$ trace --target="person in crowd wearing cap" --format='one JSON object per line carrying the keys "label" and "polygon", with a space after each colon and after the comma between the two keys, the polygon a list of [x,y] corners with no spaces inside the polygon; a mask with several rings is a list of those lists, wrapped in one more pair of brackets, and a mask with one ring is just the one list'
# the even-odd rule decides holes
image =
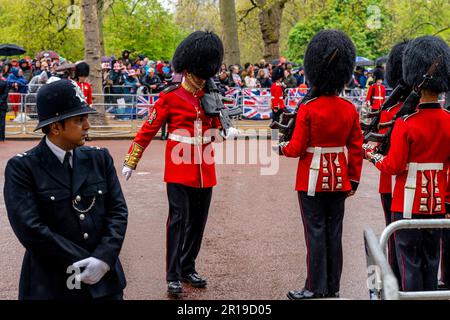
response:
{"label": "person in crowd wearing cap", "polygon": [[[359,121],[359,115],[354,105],[349,101],[339,96],[347,82],[351,79],[355,60],[355,48],[350,38],[342,31],[330,29],[318,32],[308,44],[304,58],[305,75],[311,87],[310,98],[300,105],[292,138],[289,142],[279,143],[277,152],[288,157],[300,157],[297,174],[296,186],[305,233],[307,249],[307,277],[303,289],[290,291],[287,295],[289,299],[300,299],[334,297],[339,297],[341,271],[343,263],[342,242],[342,232],[346,198],[354,194],[359,184],[362,166],[362,148],[363,138]],[[348,156],[344,153],[346,147]]]}
{"label": "person in crowd wearing cap", "polygon": [[121,58],[123,64],[131,64],[130,53],[130,51],[128,50],[123,50]]}
{"label": "person in crowd wearing cap", "polygon": [[158,75],[155,74],[155,70],[153,68],[149,68],[148,74],[143,78],[143,85],[146,86],[151,94],[155,93],[159,93],[162,89],[162,82]]}
{"label": "person in crowd wearing cap", "polygon": [[[380,171],[396,177],[391,209],[394,221],[405,219],[419,219],[444,218],[446,212],[445,205],[446,191],[448,192],[447,172],[450,161],[450,113],[441,106],[438,100],[439,94],[450,90],[450,48],[440,37],[424,36],[410,41],[404,51],[402,60],[403,68],[403,81],[413,89],[423,82],[420,101],[414,113],[397,119],[392,132],[389,151],[386,157],[369,150],[364,154]],[[396,231],[394,235],[397,259],[401,276],[400,286],[402,291],[421,291],[436,290],[438,285],[439,254],[441,233],[440,229],[409,229]],[[432,65],[438,66],[430,78],[425,76]]]}
{"label": "person in crowd wearing cap", "polygon": [[87,105],[79,88],[75,82],[70,80],[60,80],[44,86],[39,90],[37,98],[37,110],[39,122],[35,130],[41,129],[45,135],[39,144],[31,150],[19,154],[9,160],[5,170],[4,196],[8,218],[15,234],[26,250],[22,266],[19,288],[19,299],[56,299],[60,300],[73,299],[81,300],[98,299],[122,299],[126,281],[119,257],[127,226],[128,210],[115,169],[112,158],[107,149],[83,146],[90,126],[87,115],[97,113]]}
{"label": "person in crowd wearing cap", "polygon": [[380,68],[376,68],[374,71],[374,83],[369,86],[366,97],[366,103],[371,109],[373,111],[379,110],[379,109],[384,102],[386,97],[386,89],[383,84],[384,78],[383,70]]}
{"label": "person in crowd wearing cap", "polygon": [[77,84],[81,89],[86,99],[86,101],[89,106],[92,106],[92,90],[91,85],[87,80],[88,77],[90,72],[90,65],[85,62],[80,62],[75,65],[75,79],[77,83]]}
{"label": "person in crowd wearing cap", "polygon": [[21,59],[19,62],[20,69],[22,70],[23,74],[28,83],[31,80],[32,76],[33,76],[31,67],[29,63],[26,59]]}
{"label": "person in crowd wearing cap", "polygon": [[[216,183],[214,158],[211,152],[211,129],[221,127],[217,116],[208,116],[201,104],[201,99],[205,94],[205,82],[217,73],[222,62],[224,52],[223,45],[219,37],[211,32],[196,31],[183,40],[177,48],[173,58],[173,64],[175,72],[184,74],[183,83],[166,88],[161,92],[155,105],[151,108],[149,117],[134,139],[126,156],[122,173],[128,180],[135,169],[146,148],[157,133],[163,123],[167,121],[169,134],[167,143],[164,180],[167,184],[167,192],[169,204],[169,214],[167,222],[167,230],[166,277],[169,294],[182,294],[181,280],[195,287],[203,288],[207,284],[206,280],[197,273],[196,260],[200,250],[212,195],[212,190]],[[224,137],[230,137],[231,131],[223,132]],[[183,148],[183,153],[178,153]]]}
{"label": "person in crowd wearing cap", "polygon": [[0,67],[0,142],[4,142],[5,138],[6,114],[8,109],[8,85],[6,80],[7,79],[3,77],[3,68]]}
{"label": "person in crowd wearing cap", "polygon": [[285,86],[283,81],[285,74],[285,70],[280,67],[276,67],[272,73],[272,84],[270,88],[271,98],[272,118],[272,122],[279,122],[281,114],[286,110],[284,100],[284,92]]}

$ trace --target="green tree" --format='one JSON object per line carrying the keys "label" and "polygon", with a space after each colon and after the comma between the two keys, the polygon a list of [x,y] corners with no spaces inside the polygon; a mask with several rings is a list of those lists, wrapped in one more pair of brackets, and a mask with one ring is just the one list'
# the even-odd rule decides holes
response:
{"label": "green tree", "polygon": [[82,24],[67,25],[69,14],[68,8],[72,5],[80,5],[79,1],[63,0],[42,1],[34,0],[18,0],[14,1],[0,0],[0,28],[2,31],[0,34],[0,43],[15,43],[24,47],[27,51],[26,55],[33,56],[41,50],[50,49],[54,50],[59,54],[67,59],[74,61],[82,59],[84,52],[84,40]]}
{"label": "green tree", "polygon": [[317,11],[307,19],[301,21],[293,28],[289,34],[287,55],[289,59],[301,62],[307,45],[310,39],[320,30],[334,28],[342,30],[352,38],[357,50],[357,54],[363,56],[374,59],[384,54],[388,51],[387,46],[384,42],[386,32],[393,27],[387,15],[385,7],[377,1],[371,0],[329,0],[325,10]]}
{"label": "green tree", "polygon": [[150,58],[157,59],[170,59],[176,47],[185,34],[174,24],[173,15],[169,13],[159,4],[157,0],[145,0],[135,1],[117,0],[104,18],[103,23],[103,32],[106,54],[114,54],[119,57],[123,49],[127,49],[136,54],[143,54]]}

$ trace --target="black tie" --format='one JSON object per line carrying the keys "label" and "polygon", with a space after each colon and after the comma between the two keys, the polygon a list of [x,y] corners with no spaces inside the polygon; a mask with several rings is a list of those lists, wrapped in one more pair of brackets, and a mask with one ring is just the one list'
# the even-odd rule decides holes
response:
{"label": "black tie", "polygon": [[72,155],[70,152],[66,152],[65,157],[64,155],[63,166],[64,168],[69,177],[70,184],[71,184],[72,174],[72,168],[69,161]]}

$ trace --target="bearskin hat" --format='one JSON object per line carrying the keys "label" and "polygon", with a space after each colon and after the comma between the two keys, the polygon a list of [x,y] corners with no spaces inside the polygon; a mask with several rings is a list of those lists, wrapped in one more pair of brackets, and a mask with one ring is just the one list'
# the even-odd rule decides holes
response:
{"label": "bearskin hat", "polygon": [[85,62],[80,62],[75,65],[75,77],[77,78],[81,76],[81,77],[85,77],[89,76],[90,69],[89,65]]}
{"label": "bearskin hat", "polygon": [[403,53],[409,41],[402,41],[404,42],[397,43],[391,50],[389,54],[387,63],[386,64],[386,70],[385,74],[387,83],[391,88],[395,88],[399,84],[402,79],[403,75],[402,70],[402,61]]}
{"label": "bearskin hat", "polygon": [[284,76],[284,69],[281,67],[277,67],[272,70],[272,81],[274,82],[278,80],[283,78]]}
{"label": "bearskin hat", "polygon": [[355,47],[352,41],[344,32],[333,29],[328,30],[323,30],[319,32],[312,38],[307,47],[304,58],[304,65],[306,78],[312,87],[321,94],[332,94],[342,91],[346,83],[348,83],[352,76],[356,58]]}
{"label": "bearskin hat", "polygon": [[383,67],[376,67],[373,72],[373,76],[375,83],[378,80],[384,80],[384,72],[382,68]]}
{"label": "bearskin hat", "polygon": [[213,76],[218,72],[223,60],[224,50],[221,39],[214,32],[195,31],[187,37],[180,43],[175,52],[173,58],[173,65],[175,72],[180,73],[186,71],[195,75],[205,80]]}
{"label": "bearskin hat", "polygon": [[450,49],[446,42],[440,38],[435,36],[423,36],[410,41],[403,53],[403,78],[407,85],[413,87],[419,85],[423,80],[425,75],[432,64],[437,61],[437,58],[442,55],[442,59],[439,64],[436,71],[433,76],[426,89],[436,93],[446,92],[450,90]]}

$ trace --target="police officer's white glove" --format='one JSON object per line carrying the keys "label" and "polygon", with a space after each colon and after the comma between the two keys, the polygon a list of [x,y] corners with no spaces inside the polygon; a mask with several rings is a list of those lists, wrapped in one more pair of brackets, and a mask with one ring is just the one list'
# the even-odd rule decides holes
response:
{"label": "police officer's white glove", "polygon": [[130,178],[132,174],[133,170],[134,169],[132,169],[127,166],[123,166],[122,173],[122,174],[126,179],[127,182]]}
{"label": "police officer's white glove", "polygon": [[102,278],[110,269],[109,265],[99,259],[92,257],[87,258],[74,263],[73,266],[79,268],[85,267],[84,271],[79,275],[80,277],[79,281],[87,284],[92,285],[96,283],[102,279]]}
{"label": "police officer's white glove", "polygon": [[226,139],[233,139],[237,137],[241,134],[241,131],[239,129],[232,127],[231,127],[226,130],[221,130],[221,135]]}

